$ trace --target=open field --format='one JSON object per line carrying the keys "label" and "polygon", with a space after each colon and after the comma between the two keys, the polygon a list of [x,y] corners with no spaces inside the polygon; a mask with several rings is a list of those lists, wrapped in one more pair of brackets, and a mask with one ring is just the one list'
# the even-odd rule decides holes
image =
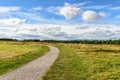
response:
{"label": "open field", "polygon": [[0,42],[0,59],[3,58],[9,58],[23,54],[27,53],[31,51],[37,50],[41,45],[42,44],[37,45],[37,44],[28,43],[18,42]]}
{"label": "open field", "polygon": [[73,43],[75,44],[69,43],[57,43],[55,44],[51,43],[47,43],[29,42],[0,42],[0,75],[12,70],[25,64],[32,60],[37,58],[41,56],[46,52],[50,49],[49,48],[45,46],[41,46],[45,44],[52,45],[53,45],[59,48],[60,50],[59,56],[58,57],[51,68],[48,71],[43,78],[43,80],[120,80],[120,45],[114,44],[79,44]]}
{"label": "open field", "polygon": [[120,80],[120,45],[110,44],[69,44],[65,44],[61,43],[63,44],[56,44],[56,46],[60,49],[60,53],[57,59],[46,75],[43,78],[43,80]]}
{"label": "open field", "polygon": [[25,64],[41,56],[48,51],[49,51],[49,48],[47,46],[43,46],[39,43],[29,43],[25,42],[27,43],[19,42],[0,42],[0,75],[12,70]]}

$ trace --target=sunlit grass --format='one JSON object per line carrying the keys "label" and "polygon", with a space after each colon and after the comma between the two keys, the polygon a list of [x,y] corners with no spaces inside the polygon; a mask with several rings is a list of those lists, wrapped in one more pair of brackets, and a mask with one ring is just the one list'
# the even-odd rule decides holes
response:
{"label": "sunlit grass", "polygon": [[[18,43],[14,42],[15,43],[7,42],[8,43],[4,42],[2,43],[0,43],[0,52],[7,51],[5,52],[9,51],[9,53],[3,53],[5,54],[4,57],[5,58],[0,58],[0,75],[1,75],[10,71],[24,65],[25,64],[41,56],[50,50],[49,49],[47,46],[42,46],[38,43],[23,43],[19,42],[21,43],[17,42]],[[2,54],[1,52],[0,56]],[[10,56],[12,57],[9,57]]]}
{"label": "sunlit grass", "polygon": [[98,44],[64,44],[57,46],[60,50],[60,53],[58,57],[58,58],[53,65],[46,75],[43,78],[43,80],[120,80],[120,45],[116,45]]}
{"label": "sunlit grass", "polygon": [[33,44],[29,43],[31,44],[27,43],[19,42],[0,42],[0,58],[9,58],[23,54],[25,54],[25,53],[33,51],[38,49],[40,45],[41,47],[40,43],[39,45],[35,44]]}

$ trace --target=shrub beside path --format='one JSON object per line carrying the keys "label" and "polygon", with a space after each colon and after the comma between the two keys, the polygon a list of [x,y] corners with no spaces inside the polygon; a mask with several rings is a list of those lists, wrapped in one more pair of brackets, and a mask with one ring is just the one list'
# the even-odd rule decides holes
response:
{"label": "shrub beside path", "polygon": [[0,80],[39,80],[47,71],[53,63],[57,57],[59,52],[58,48],[52,46],[48,46],[50,47],[50,51],[46,53],[46,54],[39,58],[35,60],[34,60],[31,62],[19,68],[5,74],[0,76]]}

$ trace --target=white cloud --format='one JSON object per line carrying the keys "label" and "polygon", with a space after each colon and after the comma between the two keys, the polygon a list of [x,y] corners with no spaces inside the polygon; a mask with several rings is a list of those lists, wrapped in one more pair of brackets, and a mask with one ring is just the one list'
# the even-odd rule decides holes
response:
{"label": "white cloud", "polygon": [[[8,27],[10,26],[0,26],[0,35],[1,33],[0,37],[2,38],[6,37],[4,38],[8,38],[25,39],[37,39],[44,40],[48,39],[61,40],[66,40],[83,39],[119,39],[120,37],[120,26],[116,25],[107,25],[103,24],[105,25],[97,24],[85,24],[77,25],[71,24],[67,25],[66,23],[66,25],[50,24],[25,24],[21,25],[15,26]],[[112,26],[108,28],[107,26]],[[65,27],[68,26],[70,27]],[[85,27],[87,28],[82,28]]]}
{"label": "white cloud", "polygon": [[39,11],[43,9],[43,8],[39,6],[40,7],[36,7],[32,8],[32,10]]}
{"label": "white cloud", "polygon": [[65,3],[64,7],[60,7],[59,10],[59,14],[64,16],[67,20],[69,20],[74,17],[80,14],[81,10],[81,9],[75,6],[68,3]]}
{"label": "white cloud", "polygon": [[[106,17],[106,14],[104,12],[100,12],[98,13],[92,10],[85,10],[87,11],[83,10],[88,8],[89,9],[88,7],[87,7],[82,6],[86,4],[90,2],[84,2],[82,3],[78,3],[74,4],[64,3],[64,6],[62,7],[58,6],[60,7],[56,7],[52,6],[46,9],[48,11],[55,14],[64,16],[67,20],[69,20],[77,16],[80,16],[78,17],[82,16],[82,20],[84,20],[86,22],[92,22],[98,20],[98,19]],[[92,6],[89,8],[96,9],[102,9],[107,7],[111,5],[98,5],[96,6]]]}
{"label": "white cloud", "polygon": [[67,20],[73,19],[72,18],[77,16],[80,15],[80,14],[82,11],[79,7],[86,4],[88,2],[82,2],[84,3],[80,3],[74,4],[64,3],[64,6],[60,7],[61,6],[58,7],[52,6],[46,9],[46,11],[48,11],[54,14],[60,15],[64,16]]}
{"label": "white cloud", "polygon": [[85,22],[92,22],[98,20],[98,19],[106,17],[106,14],[104,13],[98,13],[94,11],[88,10],[84,12],[83,11],[82,18]]}
{"label": "white cloud", "polygon": [[26,19],[13,18],[10,18],[6,19],[0,19],[0,24],[5,25],[20,25],[26,22]]}
{"label": "white cloud", "polygon": [[12,12],[20,10],[20,7],[8,7],[0,6],[0,13],[5,13]]}
{"label": "white cloud", "polygon": [[85,5],[91,1],[87,1],[85,2],[72,4],[68,4],[70,3],[65,2],[63,7],[61,6],[51,6],[45,9],[47,11],[55,14],[59,14],[59,9],[60,9],[66,6],[70,6],[73,7],[78,8],[84,5]]}

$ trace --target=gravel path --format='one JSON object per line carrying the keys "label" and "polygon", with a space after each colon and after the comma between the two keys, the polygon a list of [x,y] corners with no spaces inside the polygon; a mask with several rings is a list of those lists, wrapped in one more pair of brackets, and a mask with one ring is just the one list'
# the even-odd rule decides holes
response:
{"label": "gravel path", "polygon": [[50,51],[48,52],[43,56],[27,64],[23,66],[8,73],[1,76],[0,75],[0,80],[38,80],[46,73],[49,68],[53,63],[57,57],[59,52],[59,51],[56,47],[50,46],[48,47],[50,47]]}

